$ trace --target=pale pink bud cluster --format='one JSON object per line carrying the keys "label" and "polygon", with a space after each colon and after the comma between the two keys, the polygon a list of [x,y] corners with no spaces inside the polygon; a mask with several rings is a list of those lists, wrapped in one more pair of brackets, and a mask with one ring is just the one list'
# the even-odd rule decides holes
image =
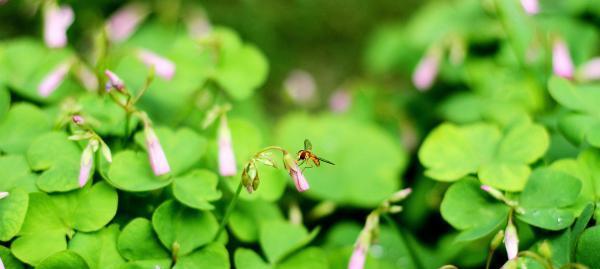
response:
{"label": "pale pink bud cluster", "polygon": [[59,7],[55,5],[49,5],[46,9],[44,15],[44,39],[47,46],[51,48],[58,48],[66,46],[67,42],[67,37],[66,33],[68,29],[74,20],[74,13],[71,7],[64,5]]}
{"label": "pale pink bud cluster", "polygon": [[412,76],[412,80],[413,84],[417,89],[421,91],[425,91],[431,88],[437,77],[439,70],[441,55],[437,50],[432,50],[425,55],[418,63]]}
{"label": "pale pink bud cluster", "polygon": [[231,133],[228,124],[227,119],[225,115],[222,115],[220,121],[218,133],[218,149],[219,171],[222,176],[233,176],[237,173],[235,156],[233,150]]}
{"label": "pale pink bud cluster", "polygon": [[135,3],[126,6],[122,8],[117,11],[110,17],[106,26],[109,40],[116,43],[123,41],[130,37],[135,31],[138,27],[140,23],[144,20],[148,13],[147,8],[143,5]]}
{"label": "pale pink bud cluster", "polygon": [[581,66],[578,73],[578,77],[583,81],[587,81],[600,80],[600,57],[596,57],[588,61]]}
{"label": "pale pink bud cluster", "polygon": [[44,77],[38,86],[37,90],[40,96],[45,97],[49,96],[61,85],[69,71],[71,64],[65,61],[55,68],[48,74]]}
{"label": "pale pink bud cluster", "polygon": [[165,79],[170,80],[174,76],[176,67],[174,63],[166,58],[162,57],[155,53],[148,50],[143,49],[138,51],[137,56],[146,66],[150,67],[154,67],[156,74]]}
{"label": "pale pink bud cluster", "polygon": [[289,154],[285,154],[284,157],[284,162],[285,166],[289,173],[296,187],[299,192],[303,192],[309,189],[310,187],[308,182],[304,176],[301,169],[300,168],[293,157]]}
{"label": "pale pink bud cluster", "polygon": [[166,174],[170,172],[170,167],[165,154],[157,136],[152,128],[148,124],[145,127],[145,137],[148,154],[149,160],[153,171],[156,176],[160,176]]}
{"label": "pale pink bud cluster", "polygon": [[286,91],[293,101],[299,104],[304,104],[308,103],[313,100],[315,96],[317,88],[316,84],[312,75],[304,70],[293,70],[288,76],[284,82],[284,87]]}
{"label": "pale pink bud cluster", "polygon": [[336,113],[343,113],[347,111],[351,105],[352,101],[352,97],[350,93],[346,90],[341,89],[336,91],[335,91],[331,96],[329,100],[329,106],[331,110],[332,111]]}
{"label": "pale pink bud cluster", "polygon": [[568,46],[564,40],[558,38],[554,41],[553,48],[553,52],[552,56],[553,62],[553,70],[555,75],[565,78],[572,79],[574,71],[574,66],[569,50]]}
{"label": "pale pink bud cluster", "polygon": [[520,0],[521,4],[525,12],[530,15],[534,15],[538,13],[539,13],[539,1],[537,0]]}
{"label": "pale pink bud cluster", "polygon": [[113,88],[119,91],[123,91],[125,87],[125,86],[122,80],[116,74],[109,70],[105,70],[105,74],[108,78],[109,79],[106,84],[105,89],[106,87],[106,91],[109,91]]}
{"label": "pale pink bud cluster", "polygon": [[0,192],[0,199],[2,199],[8,196],[9,196],[9,192]]}
{"label": "pale pink bud cluster", "polygon": [[510,218],[507,226],[505,230],[505,234],[504,241],[507,253],[508,259],[511,260],[516,259],[518,254],[518,248],[519,240],[516,228],[513,224]]}
{"label": "pale pink bud cluster", "polygon": [[366,253],[367,249],[364,247],[360,243],[356,245],[354,249],[348,265],[348,269],[363,269],[365,264],[366,258]]}

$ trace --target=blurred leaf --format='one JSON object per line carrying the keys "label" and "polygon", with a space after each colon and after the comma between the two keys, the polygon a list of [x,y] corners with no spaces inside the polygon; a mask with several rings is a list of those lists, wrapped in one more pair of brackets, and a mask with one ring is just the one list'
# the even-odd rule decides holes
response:
{"label": "blurred leaf", "polygon": [[262,260],[262,258],[256,253],[253,250],[244,248],[237,248],[234,255],[234,263],[236,268],[243,269],[270,269],[271,267],[269,264]]}
{"label": "blurred leaf", "polygon": [[[99,231],[92,233],[77,233],[69,243],[68,249],[80,255],[86,262],[90,269],[116,269],[125,262],[117,250],[117,239],[119,236],[120,231],[118,226],[113,224]],[[144,242],[145,245],[148,242]]]}
{"label": "blurred leaf", "polygon": [[281,220],[283,217],[279,209],[275,204],[267,202],[263,200],[258,199],[251,201],[245,201],[238,203],[230,216],[230,219],[228,225],[234,235],[242,242],[253,242],[258,240],[261,227],[267,224],[272,220]]}
{"label": "blurred leaf", "polygon": [[3,246],[0,246],[0,260],[1,258],[3,263],[5,267],[5,268],[16,269],[22,269],[24,268],[23,264],[12,255],[10,249]]}
{"label": "blurred leaf", "polygon": [[217,243],[213,243],[206,246],[199,250],[197,250],[186,256],[180,258],[176,264],[172,269],[186,269],[205,268],[226,269],[230,268],[229,257],[227,250],[224,246]]}
{"label": "blurred leaf", "polygon": [[37,136],[50,130],[51,126],[50,121],[46,114],[36,107],[32,105],[24,103],[19,103],[17,104],[13,104],[7,115],[0,124],[0,150],[12,154],[24,154],[27,150],[32,142]]}
{"label": "blurred leaf", "polygon": [[211,210],[215,208],[210,202],[217,200],[222,196],[221,192],[217,189],[218,183],[218,178],[216,174],[208,170],[198,169],[199,170],[194,170],[183,176],[174,178],[172,186],[174,195],[177,200],[183,204],[190,207],[201,210]]}
{"label": "blurred leaf", "polygon": [[[99,97],[95,95],[90,94],[84,95],[78,100],[82,108],[82,113],[95,132],[101,135],[106,135],[123,136],[124,134],[125,117],[126,113],[123,109],[107,96]],[[130,130],[137,126],[138,120],[136,117],[131,117],[130,124]]]}
{"label": "blurred leaf", "polygon": [[149,220],[142,218],[136,218],[124,227],[118,238],[117,247],[121,255],[130,262],[131,267],[135,264],[147,263],[150,264],[152,263],[167,264],[166,266],[170,266],[171,261],[168,253],[162,246],[155,233]]}
{"label": "blurred leaf", "polygon": [[579,239],[577,246],[577,250],[576,254],[577,262],[581,263],[590,267],[591,268],[598,268],[600,265],[600,257],[598,254],[600,250],[600,226],[596,226],[588,228],[584,231]]}
{"label": "blurred leaf", "polygon": [[169,199],[156,209],[152,217],[152,224],[160,240],[167,249],[173,250],[174,245],[179,245],[179,249],[177,253],[178,257],[184,256],[195,249],[208,243],[214,238],[218,228],[218,222],[210,211],[200,211],[184,207]]}
{"label": "blurred leaf", "polygon": [[5,87],[0,85],[0,123],[8,113],[10,107],[11,101],[10,95],[8,91]]}
{"label": "blurred leaf", "polygon": [[261,247],[269,261],[272,263],[278,263],[280,260],[296,250],[309,243],[317,234],[319,229],[315,229],[309,234],[307,230],[303,226],[292,224],[283,220],[274,220],[264,223],[260,228],[259,239]]}

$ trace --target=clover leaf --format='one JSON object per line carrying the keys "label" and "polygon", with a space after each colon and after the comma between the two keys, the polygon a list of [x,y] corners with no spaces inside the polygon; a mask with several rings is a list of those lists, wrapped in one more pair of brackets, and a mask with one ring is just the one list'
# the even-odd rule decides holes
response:
{"label": "clover leaf", "polygon": [[65,133],[61,132],[49,132],[38,137],[32,142],[27,153],[27,158],[32,169],[38,171],[44,171],[38,178],[36,182],[38,188],[46,192],[63,192],[73,190],[79,188],[78,179],[80,167],[81,150],[74,142],[70,141]]}
{"label": "clover leaf", "polygon": [[86,262],[90,269],[116,269],[125,262],[117,250],[117,239],[120,233],[118,225],[114,224],[96,232],[88,233],[78,232],[68,244],[68,248],[82,257]]}
{"label": "clover leaf", "polygon": [[162,267],[168,268],[171,264],[171,258],[168,252],[161,244],[152,227],[152,223],[148,220],[143,218],[136,218],[127,224],[119,235],[117,243],[117,247],[122,257],[126,259],[131,266],[147,264],[150,268],[153,265],[160,265]]}
{"label": "clover leaf", "polygon": [[24,103],[13,104],[5,118],[0,123],[0,150],[12,154],[24,154],[27,150],[32,142],[37,136],[50,130],[51,126],[50,120],[48,116],[38,108],[30,104]]}

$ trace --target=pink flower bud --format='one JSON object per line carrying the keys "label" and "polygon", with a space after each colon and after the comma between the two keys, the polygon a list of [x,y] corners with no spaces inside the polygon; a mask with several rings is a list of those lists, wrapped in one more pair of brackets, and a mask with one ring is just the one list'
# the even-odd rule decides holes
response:
{"label": "pink flower bud", "polygon": [[80,125],[84,124],[85,122],[84,118],[80,115],[74,115],[73,117],[72,115],[72,120],[75,124]]}
{"label": "pink flower bud", "polygon": [[232,146],[232,142],[231,133],[228,125],[226,116],[221,116],[221,119],[218,132],[218,149],[219,171],[222,176],[233,176],[237,173],[236,168],[236,162],[234,152]]}
{"label": "pink flower bud", "polygon": [[146,144],[148,152],[149,160],[153,171],[156,176],[160,176],[166,174],[170,172],[170,167],[165,154],[157,136],[154,131],[148,124],[145,128],[145,132]]}
{"label": "pink flower bud", "polygon": [[309,189],[309,184],[303,174],[301,170],[295,161],[293,157],[289,154],[285,154],[284,157],[284,163],[291,177],[294,181],[296,187],[299,192],[303,192]]}
{"label": "pink flower bud", "polygon": [[89,91],[96,91],[98,88],[98,80],[95,73],[85,66],[81,64],[80,64],[76,71],[76,75],[79,80],[85,89]]}
{"label": "pink flower bud", "polygon": [[105,70],[105,75],[108,77],[109,81],[107,82],[106,89],[108,91],[110,91],[110,89],[114,88],[119,91],[123,91],[123,90],[125,86],[122,80],[116,74],[109,70]]}
{"label": "pink flower bud", "polygon": [[352,102],[352,98],[351,94],[347,91],[342,89],[335,91],[331,96],[329,100],[329,106],[331,110],[332,111],[336,113],[342,113],[346,112],[349,108]]}
{"label": "pink flower bud", "polygon": [[87,183],[90,176],[93,164],[95,148],[96,150],[98,145],[98,141],[93,139],[88,142],[88,144],[82,153],[80,164],[80,171],[78,181],[81,188]]}
{"label": "pink flower bud", "polygon": [[74,21],[74,14],[72,9],[68,6],[64,5],[60,7],[53,5],[49,5],[45,11],[44,16],[44,39],[47,46],[51,48],[57,48],[64,47],[67,43],[67,36],[66,34],[67,30]]}
{"label": "pink flower bud", "polygon": [[5,269],[4,265],[1,258],[0,259],[0,269]]}
{"label": "pink flower bud", "polygon": [[526,13],[530,15],[534,15],[538,13],[539,11],[539,1],[537,0],[520,0],[521,4]]}
{"label": "pink flower bud", "polygon": [[9,196],[9,192],[0,192],[0,199],[2,199],[8,196]]}
{"label": "pink flower bud", "polygon": [[417,65],[412,77],[412,81],[414,85],[418,90],[423,91],[428,90],[433,84],[437,76],[439,69],[440,59],[441,55],[437,50],[433,50],[435,51],[428,52],[420,61]]}
{"label": "pink flower bud", "polygon": [[363,269],[365,264],[366,258],[366,250],[360,243],[355,246],[355,247],[351,257],[349,261],[348,268],[349,269]]}
{"label": "pink flower bud", "polygon": [[581,80],[585,81],[600,80],[600,57],[596,57],[588,61],[581,66],[579,72],[578,71],[578,76]]}
{"label": "pink flower bud", "polygon": [[572,78],[574,71],[574,67],[568,47],[564,40],[560,39],[556,39],[553,46],[553,68],[555,75],[565,78]]}
{"label": "pink flower bud", "polygon": [[126,6],[120,9],[113,14],[109,19],[106,28],[107,26],[108,37],[110,41],[115,42],[120,42],[125,40],[133,34],[138,27],[140,23],[144,20],[148,13],[147,9],[144,5],[140,4],[133,3]]}
{"label": "pink flower bud", "polygon": [[390,200],[393,202],[397,202],[401,201],[405,199],[412,193],[412,189],[410,188],[405,188],[391,195]]}
{"label": "pink flower bud", "polygon": [[495,198],[499,200],[504,200],[504,194],[500,191],[490,186],[486,185],[481,185],[481,187],[480,188],[485,191],[490,195]]}
{"label": "pink flower bud", "polygon": [[507,226],[505,230],[505,234],[504,241],[507,253],[509,260],[516,259],[518,254],[518,247],[519,241],[517,231],[510,218]]}
{"label": "pink flower bud", "polygon": [[49,74],[44,77],[38,86],[38,93],[43,97],[47,97],[50,95],[60,86],[68,72],[70,68],[70,63],[62,63],[57,67],[50,72]]}
{"label": "pink flower bud", "polygon": [[284,82],[284,87],[286,91],[293,101],[299,104],[306,104],[313,100],[315,96],[316,92],[316,84],[312,75],[304,70],[293,70],[288,76]]}
{"label": "pink flower bud", "polygon": [[187,20],[187,24],[188,32],[192,37],[197,38],[203,38],[209,35],[212,31],[212,27],[210,22],[202,12],[197,12],[194,14]]}
{"label": "pink flower bud", "polygon": [[175,64],[171,61],[165,58],[160,56],[155,53],[148,50],[140,50],[137,55],[140,60],[149,67],[155,66],[154,67],[156,74],[165,79],[170,80],[174,76],[175,72]]}

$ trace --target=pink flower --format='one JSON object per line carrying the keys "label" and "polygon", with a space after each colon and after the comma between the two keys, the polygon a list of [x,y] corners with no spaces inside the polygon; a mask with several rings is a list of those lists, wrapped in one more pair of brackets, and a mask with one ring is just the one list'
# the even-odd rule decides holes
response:
{"label": "pink flower", "polygon": [[357,244],[355,247],[351,257],[349,261],[348,268],[349,269],[363,269],[364,267],[365,262],[366,258],[366,250],[361,244]]}
{"label": "pink flower", "polygon": [[226,116],[222,116],[221,119],[218,134],[218,149],[219,171],[222,176],[233,176],[237,173],[236,168],[236,161],[234,156],[234,152],[232,146],[232,140],[231,133],[227,121]]}
{"label": "pink flower", "polygon": [[51,48],[57,48],[64,47],[67,43],[67,36],[66,34],[67,30],[74,21],[74,14],[72,9],[68,6],[64,5],[60,7],[53,5],[49,5],[45,11],[44,16],[44,39],[47,46]]}
{"label": "pink flower", "polygon": [[110,91],[110,89],[114,88],[119,91],[123,91],[123,90],[125,86],[122,80],[116,74],[109,70],[105,70],[105,74],[108,78],[109,80],[106,85],[106,91]]}
{"label": "pink flower", "polygon": [[509,221],[505,230],[505,236],[504,241],[507,253],[509,260],[516,259],[518,254],[518,247],[519,241],[517,231],[511,220],[509,218]]}
{"label": "pink flower", "polygon": [[108,37],[110,41],[115,42],[120,42],[125,40],[132,35],[135,31],[140,23],[144,20],[148,13],[147,9],[144,5],[140,4],[133,3],[126,6],[120,9],[113,14],[109,19],[106,28],[107,26]]}
{"label": "pink flower", "polygon": [[553,69],[555,74],[562,77],[567,78],[572,78],[574,71],[574,67],[568,47],[564,40],[560,39],[555,39],[553,47]]}
{"label": "pink flower", "polygon": [[80,125],[84,124],[85,123],[85,119],[80,115],[73,115],[72,118],[72,120],[75,124]]}
{"label": "pink flower", "polygon": [[581,80],[585,81],[600,80],[600,57],[596,57],[588,61],[581,66],[578,75]]}
{"label": "pink flower", "polygon": [[344,90],[336,90],[331,96],[329,100],[329,106],[332,111],[338,113],[343,113],[347,111],[350,106],[352,102],[352,97],[351,95],[348,91]]}
{"label": "pink flower", "polygon": [[288,171],[291,177],[294,181],[296,187],[299,192],[303,192],[309,189],[310,188],[309,184],[303,174],[302,171],[297,164],[294,158],[289,154],[285,154],[284,157],[284,164]]}
{"label": "pink flower", "polygon": [[0,269],[5,269],[4,265],[1,258],[0,259]]}
{"label": "pink flower", "polygon": [[0,192],[0,199],[2,199],[8,196],[9,196],[9,192]]}
{"label": "pink flower", "polygon": [[212,27],[209,21],[206,17],[203,12],[195,12],[187,20],[187,24],[188,32],[192,37],[197,38],[203,38],[209,35],[212,31]]}
{"label": "pink flower", "polygon": [[166,174],[170,172],[170,167],[165,154],[157,136],[152,128],[148,124],[145,128],[145,132],[146,144],[148,152],[149,160],[153,171],[156,176],[160,176]]}
{"label": "pink flower", "polygon": [[440,58],[440,54],[436,51],[432,51],[425,55],[420,61],[417,65],[412,77],[412,81],[414,85],[418,90],[423,91],[428,90],[433,84],[437,76],[439,70]]}
{"label": "pink flower", "polygon": [[306,104],[312,101],[315,96],[316,92],[316,84],[312,75],[304,70],[293,70],[288,76],[284,82],[284,87],[286,91],[291,98],[295,103],[302,104]]}
{"label": "pink flower", "polygon": [[90,177],[93,164],[94,157],[94,153],[98,147],[98,140],[93,139],[88,142],[88,144],[82,153],[80,164],[80,169],[78,181],[80,187],[84,187]]}
{"label": "pink flower", "polygon": [[539,11],[539,1],[537,0],[520,0],[521,4],[526,13],[527,13],[530,15],[534,15],[538,13]]}
{"label": "pink flower", "polygon": [[52,70],[49,74],[44,77],[38,86],[38,93],[43,97],[47,97],[53,93],[62,83],[69,70],[71,65],[65,62],[60,64],[59,66]]}
{"label": "pink flower", "polygon": [[173,62],[165,58],[160,56],[155,53],[148,50],[142,50],[138,51],[137,55],[140,60],[149,67],[155,66],[154,67],[156,74],[160,76],[165,79],[170,80],[174,76],[176,67]]}

